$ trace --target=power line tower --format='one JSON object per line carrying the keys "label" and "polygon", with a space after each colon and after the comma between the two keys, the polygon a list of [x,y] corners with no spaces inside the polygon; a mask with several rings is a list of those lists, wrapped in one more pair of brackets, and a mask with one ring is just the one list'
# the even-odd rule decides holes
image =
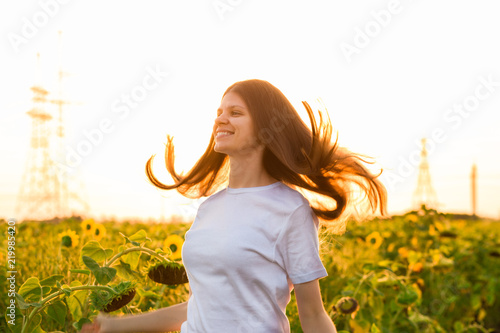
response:
{"label": "power line tower", "polygon": [[32,126],[31,131],[30,147],[24,173],[22,179],[21,186],[18,194],[16,211],[22,218],[37,219],[35,220],[52,218],[58,214],[60,208],[58,204],[58,199],[60,195],[60,186],[52,158],[52,148],[50,144],[51,128],[50,123],[53,118],[51,114],[45,110],[48,92],[41,86],[40,63],[40,55],[37,53],[37,73],[34,86],[30,87],[34,95],[32,99],[33,103],[33,108],[27,112],[31,119]]}
{"label": "power line tower", "polygon": [[428,208],[432,208],[436,209],[438,204],[436,194],[433,188],[431,183],[431,179],[429,170],[429,166],[427,158],[426,139],[422,138],[421,143],[422,141],[421,160],[419,166],[419,171],[417,187],[413,195],[413,207],[417,209],[421,208],[422,205],[424,205]]}
{"label": "power line tower", "polygon": [[[33,98],[34,108],[27,113],[32,119],[32,127],[31,142],[26,166],[17,200],[16,214],[23,219],[41,220],[66,217],[84,214],[89,211],[88,201],[81,197],[85,192],[83,183],[79,178],[78,171],[67,167],[58,161],[65,161],[66,128],[63,107],[69,104],[74,104],[63,99],[63,79],[66,74],[62,69],[62,39],[61,32],[59,32],[59,53],[58,88],[58,97],[54,99],[47,99],[48,92],[40,86],[40,83],[31,88],[35,94]],[[56,105],[58,116],[54,117],[44,109],[47,104]],[[38,59],[36,72],[40,72],[39,54]],[[40,77],[35,80],[40,82]]]}

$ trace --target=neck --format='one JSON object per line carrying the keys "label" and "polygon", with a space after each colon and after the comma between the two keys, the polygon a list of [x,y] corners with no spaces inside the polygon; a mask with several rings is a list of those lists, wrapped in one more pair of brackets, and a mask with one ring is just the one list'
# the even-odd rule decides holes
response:
{"label": "neck", "polygon": [[230,164],[229,183],[229,188],[240,188],[264,186],[277,182],[277,180],[270,176],[265,170],[262,161],[262,153],[259,157],[254,154],[249,154],[244,156],[234,157],[230,156],[229,160]]}

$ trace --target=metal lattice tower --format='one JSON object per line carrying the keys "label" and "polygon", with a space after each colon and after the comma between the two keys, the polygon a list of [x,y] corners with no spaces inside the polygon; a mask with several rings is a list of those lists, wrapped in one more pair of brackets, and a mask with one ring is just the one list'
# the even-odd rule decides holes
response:
{"label": "metal lattice tower", "polygon": [[[40,86],[40,83],[31,88],[35,95],[33,98],[34,108],[27,113],[32,119],[32,125],[31,142],[25,169],[17,200],[16,215],[23,219],[41,220],[66,217],[78,215],[83,215],[90,210],[87,201],[81,197],[85,192],[83,183],[78,176],[78,170],[71,169],[57,161],[65,161],[65,150],[66,136],[63,107],[68,104],[74,104],[62,99],[62,82],[65,75],[61,67],[61,32],[59,32],[59,60],[58,83],[58,97],[54,99],[47,99],[48,92]],[[56,118],[46,111],[47,106],[56,105]],[[39,71],[39,54],[38,58],[37,71]],[[36,81],[41,81],[39,77]]]}
{"label": "metal lattice tower", "polygon": [[[59,190],[60,186],[52,158],[51,135],[51,122],[53,118],[51,114],[45,110],[48,92],[40,85],[41,79],[38,77],[37,83],[31,89],[34,94],[32,99],[33,103],[33,108],[27,112],[31,119],[31,130],[30,147],[23,177],[17,200],[16,212],[22,219],[43,219],[52,218],[57,215],[60,210],[59,200],[60,194]],[[39,71],[40,63],[40,57],[37,53],[37,71]]]}
{"label": "metal lattice tower", "polygon": [[422,143],[421,160],[419,166],[419,171],[417,187],[413,195],[413,207],[417,209],[424,205],[428,208],[432,208],[436,209],[438,204],[436,194],[432,186],[431,181],[429,166],[427,158],[426,140],[424,137],[421,141]]}

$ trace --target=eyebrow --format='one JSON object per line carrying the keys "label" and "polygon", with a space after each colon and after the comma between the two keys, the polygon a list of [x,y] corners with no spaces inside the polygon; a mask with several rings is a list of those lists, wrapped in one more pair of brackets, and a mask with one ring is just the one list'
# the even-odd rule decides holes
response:
{"label": "eyebrow", "polygon": [[[247,108],[241,105],[238,105],[234,104],[236,105],[231,105],[227,107],[228,109],[239,108],[245,109]],[[220,107],[217,110],[217,111],[222,110]]]}

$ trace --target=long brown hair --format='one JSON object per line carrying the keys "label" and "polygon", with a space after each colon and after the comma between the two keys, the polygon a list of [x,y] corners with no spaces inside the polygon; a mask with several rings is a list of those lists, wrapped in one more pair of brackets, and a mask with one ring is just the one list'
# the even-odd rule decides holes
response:
{"label": "long brown hair", "polygon": [[[370,163],[365,156],[353,153],[338,145],[338,135],[332,143],[332,126],[329,118],[319,113],[319,122],[308,103],[302,102],[309,116],[311,128],[307,127],[295,109],[282,92],[267,81],[259,80],[247,80],[234,83],[225,91],[224,96],[229,92],[237,93],[244,101],[250,112],[258,140],[264,145],[263,164],[269,175],[293,188],[317,198],[311,205],[314,212],[321,220],[330,221],[339,219],[353,197],[353,184],[364,193],[374,213],[379,207],[381,215],[386,215],[387,194],[385,188],[376,175],[371,173],[362,163]],[[174,169],[174,148],[172,137],[168,137],[165,153],[166,168],[174,180],[174,184],[167,185],[159,181],[154,175],[152,169],[153,156],[146,162],[146,173],[148,178],[156,187],[167,190],[174,189],[185,196],[195,198],[211,195],[228,180],[228,156],[214,151],[215,140],[212,134],[205,152],[186,175],[179,175]]]}

